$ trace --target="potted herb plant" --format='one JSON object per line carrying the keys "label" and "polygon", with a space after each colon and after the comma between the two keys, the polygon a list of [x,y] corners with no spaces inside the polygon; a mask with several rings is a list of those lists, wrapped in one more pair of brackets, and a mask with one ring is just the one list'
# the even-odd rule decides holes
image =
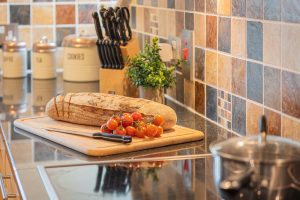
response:
{"label": "potted herb plant", "polygon": [[128,60],[129,66],[127,75],[132,84],[138,87],[140,96],[142,98],[148,99],[162,103],[164,102],[164,89],[169,88],[173,86],[175,82],[175,68],[180,64],[179,60],[176,65],[172,66],[166,66],[162,60],[159,53],[160,49],[158,43],[158,38],[154,37],[151,44],[145,44],[144,51],[140,53],[136,56]]}

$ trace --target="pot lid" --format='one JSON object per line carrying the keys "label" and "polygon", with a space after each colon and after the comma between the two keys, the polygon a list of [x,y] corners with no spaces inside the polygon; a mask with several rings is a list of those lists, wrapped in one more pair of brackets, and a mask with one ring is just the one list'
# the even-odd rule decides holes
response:
{"label": "pot lid", "polygon": [[300,143],[289,139],[277,136],[271,135],[266,135],[265,142],[260,134],[255,136],[239,137],[232,138],[221,142],[215,142],[210,145],[210,149],[213,155],[218,155],[230,159],[249,162],[250,159],[256,162],[287,163],[285,162],[300,161]]}
{"label": "pot lid", "polygon": [[15,52],[23,50],[26,50],[26,43],[24,42],[19,42],[15,39],[11,40],[8,40],[3,43],[3,51],[11,52]]}
{"label": "pot lid", "polygon": [[47,37],[45,36],[43,36],[39,42],[34,43],[33,47],[33,51],[36,52],[43,53],[52,52],[56,51],[56,44],[53,42],[49,42]]}
{"label": "pot lid", "polygon": [[96,46],[97,38],[96,36],[86,35],[78,35],[80,36],[74,35],[69,35],[63,39],[62,46],[67,47],[71,47],[80,48]]}

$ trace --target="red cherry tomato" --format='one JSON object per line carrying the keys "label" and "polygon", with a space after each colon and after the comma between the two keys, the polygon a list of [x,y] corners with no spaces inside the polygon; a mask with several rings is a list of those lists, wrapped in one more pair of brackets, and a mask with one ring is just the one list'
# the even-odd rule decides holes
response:
{"label": "red cherry tomato", "polygon": [[143,121],[135,121],[134,123],[134,127],[137,127],[135,128],[142,126],[146,126],[145,122]]}
{"label": "red cherry tomato", "polygon": [[136,135],[136,128],[135,128],[132,126],[128,126],[124,129],[126,129],[126,134],[133,137],[134,136]]}
{"label": "red cherry tomato", "polygon": [[118,126],[115,131],[115,134],[122,135],[126,135],[126,131],[124,127],[122,126]]}
{"label": "red cherry tomato", "polygon": [[157,127],[157,132],[155,136],[156,137],[160,137],[161,135],[162,133],[163,135],[163,128],[160,126]]}
{"label": "red cherry tomato", "polygon": [[135,112],[131,114],[132,117],[134,121],[141,121],[142,119],[142,114],[139,112]]}
{"label": "red cherry tomato", "polygon": [[117,126],[118,128],[118,124],[117,120],[113,119],[109,119],[106,125],[107,125],[107,127],[111,130],[116,130]]}
{"label": "red cherry tomato", "polygon": [[156,115],[154,118],[152,123],[157,126],[159,126],[163,125],[165,120],[164,119],[161,115]]}
{"label": "red cherry tomato", "polygon": [[145,138],[146,131],[146,127],[144,126],[139,126],[136,130],[136,136],[140,138]]}
{"label": "red cherry tomato", "polygon": [[120,125],[121,117],[118,115],[114,115],[109,119],[115,119],[118,123],[118,125]]}
{"label": "red cherry tomato", "polygon": [[147,136],[152,138],[156,136],[157,132],[157,130],[158,130],[156,125],[152,124],[148,124],[146,128],[146,136]]}
{"label": "red cherry tomato", "polygon": [[127,114],[123,114],[121,118],[121,123],[123,127],[131,126],[133,122],[133,119],[131,115]]}
{"label": "red cherry tomato", "polygon": [[106,124],[103,124],[100,129],[101,132],[108,133],[112,133],[113,131],[109,129],[108,128]]}

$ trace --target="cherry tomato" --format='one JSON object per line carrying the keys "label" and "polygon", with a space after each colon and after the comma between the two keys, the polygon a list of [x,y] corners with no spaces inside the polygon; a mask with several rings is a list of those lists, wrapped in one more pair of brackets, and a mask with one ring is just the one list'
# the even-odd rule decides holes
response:
{"label": "cherry tomato", "polygon": [[142,126],[146,126],[145,122],[143,121],[135,121],[134,123],[134,127],[137,127],[135,128]]}
{"label": "cherry tomato", "polygon": [[139,112],[135,112],[131,114],[132,117],[134,121],[141,121],[142,119],[142,114]]}
{"label": "cherry tomato", "polygon": [[120,125],[121,117],[118,115],[114,115],[109,119],[115,119],[118,123],[118,125]]}
{"label": "cherry tomato", "polygon": [[106,124],[103,124],[100,129],[101,132],[108,133],[112,133],[113,131],[109,129],[108,128]]}
{"label": "cherry tomato", "polygon": [[146,131],[146,127],[144,126],[139,126],[136,130],[136,136],[140,138],[145,138]]}
{"label": "cherry tomato", "polygon": [[160,137],[161,135],[162,133],[163,135],[163,128],[160,126],[157,127],[157,132],[155,136],[156,137]]}
{"label": "cherry tomato", "polygon": [[116,130],[117,126],[118,128],[118,124],[117,120],[113,119],[109,119],[106,125],[107,125],[107,127],[111,130]]}
{"label": "cherry tomato", "polygon": [[146,136],[151,137],[155,137],[157,133],[157,129],[158,130],[156,125],[152,124],[148,124],[146,128]]}
{"label": "cherry tomato", "polygon": [[123,114],[121,118],[121,123],[123,126],[124,127],[131,126],[133,122],[133,119],[131,115],[127,114]]}
{"label": "cherry tomato", "polygon": [[115,134],[122,135],[126,135],[126,131],[124,127],[122,126],[118,126],[115,131]]}
{"label": "cherry tomato", "polygon": [[132,137],[136,135],[136,128],[135,128],[132,126],[128,126],[125,128],[126,130],[127,135],[132,136]]}
{"label": "cherry tomato", "polygon": [[160,115],[156,115],[154,118],[154,119],[152,123],[157,126],[159,126],[163,125],[164,122],[164,118]]}

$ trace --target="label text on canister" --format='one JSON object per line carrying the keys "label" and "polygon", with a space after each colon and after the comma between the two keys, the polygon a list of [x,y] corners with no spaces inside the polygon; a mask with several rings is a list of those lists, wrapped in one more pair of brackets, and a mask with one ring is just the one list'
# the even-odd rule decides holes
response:
{"label": "label text on canister", "polygon": [[81,53],[75,54],[68,53],[67,56],[69,60],[84,60],[84,54]]}
{"label": "label text on canister", "polygon": [[12,63],[14,61],[13,56],[4,56],[3,58],[3,62],[8,62]]}
{"label": "label text on canister", "polygon": [[40,57],[36,57],[36,62],[38,63],[42,63],[43,61],[44,60]]}

